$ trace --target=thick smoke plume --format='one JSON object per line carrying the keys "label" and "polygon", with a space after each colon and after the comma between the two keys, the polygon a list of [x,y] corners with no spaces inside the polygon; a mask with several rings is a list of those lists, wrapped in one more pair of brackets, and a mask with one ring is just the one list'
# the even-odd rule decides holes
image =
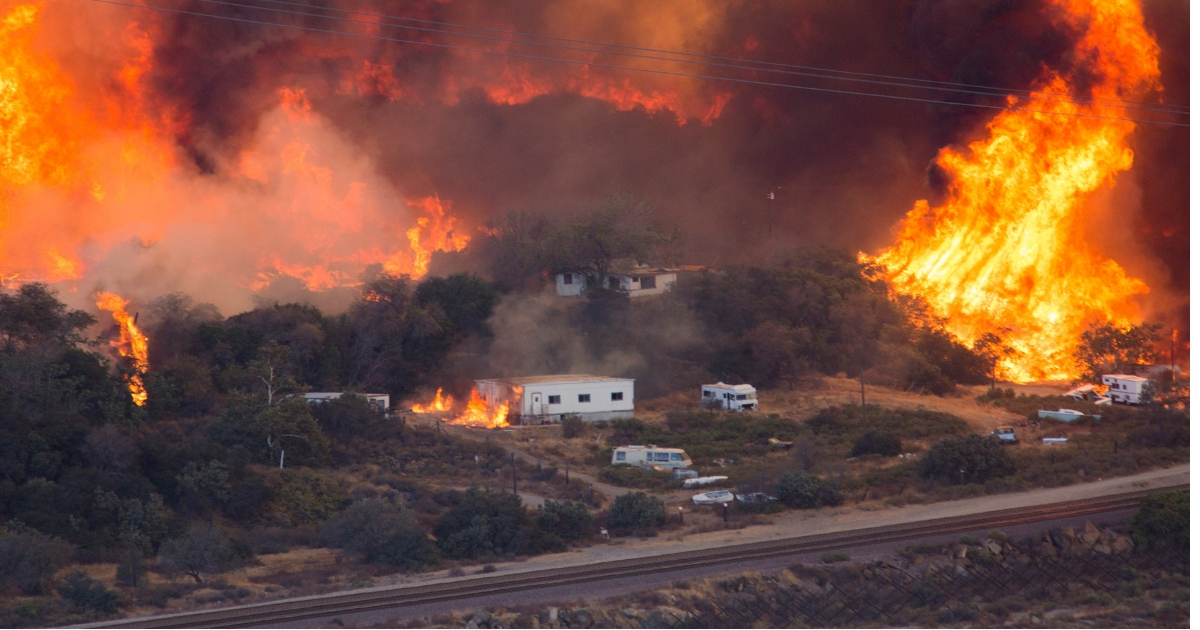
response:
{"label": "thick smoke plume", "polygon": [[[885,100],[558,64],[106,5],[47,1],[35,48],[56,62],[75,90],[62,107],[88,115],[94,129],[70,140],[83,148],[77,172],[88,171],[87,152],[132,141],[148,156],[144,172],[94,177],[111,195],[102,203],[78,187],[46,185],[4,190],[15,230],[6,241],[11,248],[36,221],[73,234],[58,253],[87,268],[74,286],[83,294],[101,287],[150,297],[181,288],[228,311],[250,307],[255,299],[302,299],[335,309],[346,300],[318,297],[327,288],[354,283],[365,266],[411,255],[405,234],[426,211],[413,203],[433,196],[445,201],[461,235],[511,209],[563,212],[622,188],[650,199],[686,236],[688,262],[717,265],[761,260],[798,244],[826,242],[870,252],[891,243],[894,226],[917,198],[937,199],[942,181],[930,164],[939,147],[976,138],[989,110]],[[470,0],[400,2],[371,3],[370,11],[558,36],[864,72],[1023,89],[1046,68],[1057,69],[1078,34],[1055,29],[1044,4],[1033,0],[768,3],[728,0],[654,2],[554,0],[501,4]],[[1179,130],[1142,125],[1134,137],[1135,165],[1095,214],[1130,221],[1129,238],[1100,241],[1105,253],[1145,276],[1158,309],[1186,309],[1187,265],[1187,139]],[[1163,49],[1163,101],[1187,102],[1187,4],[1155,1],[1146,6],[1148,24]],[[327,21],[185,1],[171,8],[327,29]],[[514,45],[346,23],[356,32],[517,51]],[[936,98],[995,104],[994,97],[927,93]],[[819,87],[854,88],[862,85],[795,79]],[[361,10],[364,6],[341,1],[322,5]]]}

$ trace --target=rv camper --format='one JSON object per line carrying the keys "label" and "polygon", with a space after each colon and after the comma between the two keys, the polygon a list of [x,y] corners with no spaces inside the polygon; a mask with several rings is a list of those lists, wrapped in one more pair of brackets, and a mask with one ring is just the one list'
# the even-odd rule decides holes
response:
{"label": "rv camper", "polygon": [[565,415],[576,415],[586,421],[608,420],[634,417],[634,379],[575,374],[567,374],[476,380],[475,388],[490,409],[494,410],[505,404],[510,404],[510,415],[519,416],[521,424],[542,424],[560,422]]}
{"label": "rv camper", "polygon": [[683,449],[671,448],[659,448],[653,445],[646,446],[638,445],[614,446],[611,464],[616,465],[624,464],[636,466],[658,466],[666,468],[686,468],[692,466],[692,461]]}
{"label": "rv camper", "polygon": [[755,388],[747,384],[731,385],[719,382],[715,384],[702,385],[701,398],[701,405],[706,408],[715,409],[724,409],[734,411],[756,411],[758,407],[757,397]]}

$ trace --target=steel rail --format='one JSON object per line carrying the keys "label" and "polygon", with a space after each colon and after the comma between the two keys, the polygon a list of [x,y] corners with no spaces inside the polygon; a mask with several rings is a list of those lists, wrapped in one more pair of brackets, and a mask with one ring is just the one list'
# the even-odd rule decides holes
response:
{"label": "steel rail", "polygon": [[401,585],[231,607],[108,621],[84,626],[99,628],[132,628],[243,627],[273,625],[398,607],[441,602],[470,597],[634,576],[762,558],[831,551],[863,545],[895,542],[1136,508],[1148,493],[1190,489],[1188,484],[1029,507],[1012,508],[968,515],[747,543],[717,548],[659,554],[651,556],[415,585]]}

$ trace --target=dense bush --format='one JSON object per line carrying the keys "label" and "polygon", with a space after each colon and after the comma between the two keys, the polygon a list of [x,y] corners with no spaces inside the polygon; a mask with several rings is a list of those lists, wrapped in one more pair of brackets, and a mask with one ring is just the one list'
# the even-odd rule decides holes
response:
{"label": "dense bush", "polygon": [[559,502],[547,499],[539,509],[535,521],[539,528],[549,534],[556,536],[565,541],[577,540],[592,535],[593,519],[585,504],[580,502]]}
{"label": "dense bush", "polygon": [[608,528],[616,535],[623,535],[634,532],[642,532],[652,530],[665,524],[666,520],[665,507],[662,500],[642,492],[625,493],[616,497],[607,517],[606,523]]}
{"label": "dense bush", "polygon": [[563,437],[567,439],[571,439],[582,434],[584,426],[582,418],[580,416],[572,414],[563,417],[561,421],[561,428]]}
{"label": "dense bush", "polygon": [[347,393],[340,397],[311,407],[311,411],[323,433],[330,438],[343,442],[349,442],[359,439],[377,439],[388,424],[384,410],[364,397],[353,393]]}
{"label": "dense bush", "polygon": [[932,446],[921,459],[921,476],[955,484],[972,483],[981,484],[990,479],[1007,476],[1015,473],[1015,464],[998,439],[973,434],[961,438],[945,439]]}
{"label": "dense bush", "polygon": [[72,546],[57,537],[51,537],[31,529],[12,524],[0,530],[0,588],[16,588],[27,594],[35,594],[47,592],[54,574],[69,563],[72,553]]}
{"label": "dense bush", "polygon": [[1133,536],[1138,545],[1150,548],[1172,547],[1186,551],[1190,546],[1190,493],[1186,491],[1151,494],[1143,498],[1140,509],[1132,516]]}
{"label": "dense bush", "polygon": [[436,547],[411,511],[379,499],[369,499],[356,502],[327,521],[323,530],[327,544],[361,554],[366,562],[379,562],[407,568],[413,568],[438,563]]}
{"label": "dense bush", "polygon": [[596,476],[601,480],[619,486],[630,488],[655,489],[662,489],[668,485],[670,478],[670,473],[624,464],[602,467]]}
{"label": "dense bush", "polygon": [[471,488],[466,491],[457,504],[436,520],[433,530],[439,548],[444,556],[450,558],[504,557],[541,553],[549,550],[562,548],[561,542],[548,536],[538,528],[517,495],[496,493]]}
{"label": "dense bush", "polygon": [[244,565],[247,558],[220,529],[210,526],[194,525],[184,536],[164,542],[159,551],[161,569],[169,575],[186,575],[193,578],[197,584],[203,584],[208,578]]}
{"label": "dense bush", "polygon": [[789,471],[780,477],[775,486],[775,494],[784,504],[792,508],[809,509],[824,506],[833,506],[842,504],[843,498],[834,483],[803,471]]}
{"label": "dense bush", "polygon": [[893,434],[877,431],[869,431],[861,436],[855,443],[851,452],[852,458],[870,454],[876,454],[886,457],[894,457],[900,454],[902,450],[901,440]]}
{"label": "dense bush", "polygon": [[115,591],[107,589],[102,582],[91,578],[82,571],[75,571],[65,577],[63,582],[56,589],[63,598],[69,601],[80,611],[94,611],[110,615],[116,613],[119,594]]}

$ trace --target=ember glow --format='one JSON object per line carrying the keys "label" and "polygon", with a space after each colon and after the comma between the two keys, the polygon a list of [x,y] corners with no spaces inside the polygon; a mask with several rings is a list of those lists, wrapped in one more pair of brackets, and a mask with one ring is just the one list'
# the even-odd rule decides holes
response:
{"label": "ember glow", "polygon": [[[1008,329],[1005,338],[1015,352],[998,364],[1003,375],[1017,382],[1069,378],[1077,373],[1071,355],[1080,333],[1093,321],[1111,321],[1123,326],[1139,319],[1139,312],[1131,297],[1149,291],[1143,281],[1130,277],[1117,263],[1100,255],[1083,237],[1087,219],[1083,212],[1089,193],[1113,185],[1114,175],[1131,167],[1134,155],[1127,143],[1135,122],[1004,110],[988,124],[988,135],[964,148],[945,147],[936,160],[949,179],[946,202],[936,207],[919,200],[905,218],[897,243],[878,257],[898,290],[926,298],[935,314],[948,319],[949,330],[968,345],[983,334]],[[1078,74],[1095,80],[1088,93],[1070,77],[1049,72],[1032,90],[1067,95],[1091,95],[1096,104],[1042,101],[1025,108],[1108,117],[1128,117],[1128,113],[1115,99],[1133,99],[1155,87],[1158,81],[1158,47],[1145,28],[1139,4],[1133,0],[1055,0],[1063,20],[1084,33],[1073,52]],[[1028,105],[1010,96],[1011,106]]]}
{"label": "ember glow", "polygon": [[427,405],[416,404],[411,407],[411,411],[415,413],[432,413],[449,411],[453,407],[454,401],[453,397],[449,396],[442,397],[442,388],[438,388],[435,395],[434,399]]}
{"label": "ember glow", "polygon": [[509,406],[507,402],[494,409],[490,409],[485,400],[479,395],[478,391],[473,389],[470,399],[465,410],[449,422],[463,425],[488,428],[499,428],[509,426],[508,420]]}
{"label": "ember glow", "polygon": [[144,386],[143,377],[149,369],[148,354],[148,340],[138,327],[134,318],[125,311],[128,301],[115,294],[102,292],[97,295],[96,306],[102,310],[109,311],[118,325],[120,332],[120,339],[111,343],[121,356],[130,359],[133,371],[126,378],[132,401],[139,406],[145,406],[147,399],[147,393]]}

